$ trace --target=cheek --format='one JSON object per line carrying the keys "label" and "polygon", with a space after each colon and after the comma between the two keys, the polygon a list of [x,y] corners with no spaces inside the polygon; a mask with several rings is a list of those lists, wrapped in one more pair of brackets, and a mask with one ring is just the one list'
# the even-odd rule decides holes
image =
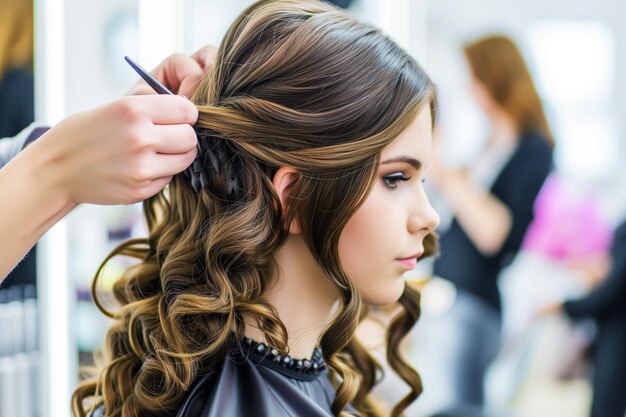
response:
{"label": "cheek", "polygon": [[357,280],[362,277],[365,268],[367,263],[368,256],[375,256],[376,252],[375,237],[375,225],[370,221],[368,213],[363,211],[363,205],[348,222],[342,232],[339,242],[339,253],[342,264],[353,280]]}
{"label": "cheek", "polygon": [[394,260],[397,255],[398,239],[400,232],[398,218],[393,211],[393,205],[388,205],[384,199],[377,198],[381,193],[375,189],[365,202],[350,219],[343,230],[339,240],[339,255],[344,269],[355,286],[367,304],[380,305],[390,304],[397,301],[404,288],[404,282],[401,271],[394,264]]}

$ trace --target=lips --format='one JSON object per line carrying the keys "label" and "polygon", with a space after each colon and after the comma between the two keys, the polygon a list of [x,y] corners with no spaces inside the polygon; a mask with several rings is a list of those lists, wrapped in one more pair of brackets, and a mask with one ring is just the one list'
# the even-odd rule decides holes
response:
{"label": "lips", "polygon": [[411,255],[407,257],[401,258],[397,258],[397,260],[403,260],[416,259],[420,259],[423,255],[423,250],[421,250],[416,253]]}
{"label": "lips", "polygon": [[416,257],[412,257],[410,258],[396,259],[396,263],[397,262],[409,270],[416,268],[417,263],[417,259]]}
{"label": "lips", "polygon": [[408,269],[413,269],[415,268],[417,264],[417,260],[423,255],[423,251],[420,251],[408,257],[404,258],[397,258],[396,261]]}

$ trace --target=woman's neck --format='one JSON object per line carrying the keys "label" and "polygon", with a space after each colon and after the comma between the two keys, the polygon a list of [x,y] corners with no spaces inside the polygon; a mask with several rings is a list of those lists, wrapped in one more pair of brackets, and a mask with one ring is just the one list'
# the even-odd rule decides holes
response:
{"label": "woman's neck", "polygon": [[489,115],[491,130],[491,143],[502,145],[511,145],[516,143],[519,139],[519,129],[515,120],[502,110],[499,110]]}
{"label": "woman's neck", "polygon": [[[278,251],[275,257],[277,268],[272,279],[272,285],[262,297],[277,310],[280,319],[284,324],[288,333],[289,354],[295,357],[309,357],[320,340],[320,336],[333,319],[339,303],[339,294],[337,289],[325,275],[309,250],[301,236],[292,234]],[[259,329],[247,322],[245,334],[255,340],[260,341],[265,341],[263,334]]]}

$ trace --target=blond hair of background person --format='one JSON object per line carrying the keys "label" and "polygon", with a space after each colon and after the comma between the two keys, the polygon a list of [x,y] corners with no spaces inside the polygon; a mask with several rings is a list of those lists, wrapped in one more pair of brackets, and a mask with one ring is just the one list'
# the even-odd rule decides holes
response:
{"label": "blond hair of background person", "polygon": [[1,80],[7,70],[17,67],[26,66],[32,64],[33,48],[33,10],[32,1],[24,0],[0,0],[0,45],[0,78]]}
{"label": "blond hair of background person", "polygon": [[34,121],[34,89],[33,60],[33,13],[32,0],[0,0],[0,138],[11,137],[17,134]]}

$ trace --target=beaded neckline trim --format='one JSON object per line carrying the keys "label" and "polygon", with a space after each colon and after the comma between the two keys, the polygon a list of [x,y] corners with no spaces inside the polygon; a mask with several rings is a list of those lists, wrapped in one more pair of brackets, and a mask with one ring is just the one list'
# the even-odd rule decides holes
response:
{"label": "beaded neckline trim", "polygon": [[244,337],[243,342],[244,353],[257,359],[270,366],[270,367],[290,376],[297,377],[314,376],[324,371],[327,367],[321,349],[318,345],[314,350],[310,359],[300,359],[294,358],[289,355],[281,355],[278,350],[264,343],[257,342],[248,337]]}

